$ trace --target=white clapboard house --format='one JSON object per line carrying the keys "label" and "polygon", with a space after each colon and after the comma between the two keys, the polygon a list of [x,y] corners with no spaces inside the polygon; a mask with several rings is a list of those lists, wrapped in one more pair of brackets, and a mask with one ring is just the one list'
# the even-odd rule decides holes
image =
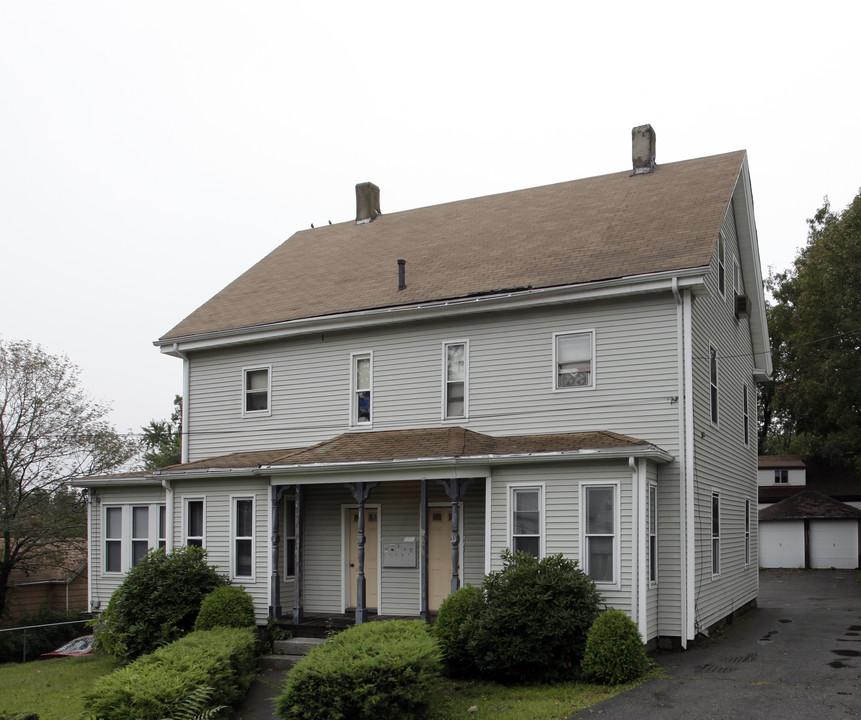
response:
{"label": "white clapboard house", "polygon": [[380,190],[370,182],[356,186],[357,219],[298,232],[155,342],[162,352],[183,361],[183,463],[163,470],[84,480],[90,499],[90,607],[103,608],[127,571],[149,548],[201,544],[211,562],[254,597],[259,620],[345,613],[427,617],[457,585],[480,583],[485,573],[500,568],[503,549],[574,558],[595,581],[607,604],[628,612],[647,641],[686,646],[698,633],[754,602],[758,594],[756,384],[770,374],[770,354],[747,155],[742,151],[662,165],[655,164],[655,137],[650,125],[633,130],[633,168],[601,176],[388,214],[380,213]]}

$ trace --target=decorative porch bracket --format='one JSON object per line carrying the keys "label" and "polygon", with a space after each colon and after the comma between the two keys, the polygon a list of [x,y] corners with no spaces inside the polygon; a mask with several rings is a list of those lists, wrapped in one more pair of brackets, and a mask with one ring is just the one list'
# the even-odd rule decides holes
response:
{"label": "decorative porch bracket", "polygon": [[282,617],[280,590],[281,579],[280,574],[280,547],[281,539],[280,526],[280,503],[285,493],[291,486],[282,485],[271,487],[271,524],[272,530],[270,550],[271,548],[272,571],[270,581],[270,592],[271,604],[268,611],[269,617],[278,619]]}
{"label": "decorative porch bracket", "polygon": [[454,593],[460,586],[459,570],[460,566],[460,528],[459,505],[469,485],[473,482],[474,478],[459,479],[455,478],[448,481],[442,480],[435,481],[443,487],[452,504],[452,533],[451,537],[452,551],[452,569],[451,592]]}
{"label": "decorative porch bracket", "polygon": [[357,598],[355,614],[355,625],[363,624],[367,619],[368,612],[366,605],[366,580],[364,570],[365,551],[364,547],[366,539],[365,535],[364,506],[371,491],[381,483],[377,482],[368,483],[360,482],[346,484],[358,506],[358,530],[356,539],[357,547]]}

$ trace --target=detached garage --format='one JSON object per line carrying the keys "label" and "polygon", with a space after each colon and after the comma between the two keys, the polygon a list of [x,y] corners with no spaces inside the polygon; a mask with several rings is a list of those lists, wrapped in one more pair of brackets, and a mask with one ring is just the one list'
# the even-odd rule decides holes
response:
{"label": "detached garage", "polygon": [[802,568],[823,569],[832,568],[853,569],[859,567],[859,529],[861,525],[861,511],[813,490],[805,490],[759,511],[760,566],[770,568]]}

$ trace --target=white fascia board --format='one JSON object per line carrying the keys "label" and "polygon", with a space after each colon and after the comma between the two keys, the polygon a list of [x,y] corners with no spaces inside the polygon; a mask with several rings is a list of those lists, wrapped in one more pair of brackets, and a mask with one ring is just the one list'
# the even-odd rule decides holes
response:
{"label": "white fascia board", "polygon": [[275,323],[153,341],[162,353],[179,357],[185,352],[327,332],[403,322],[452,317],[479,312],[506,311],[599,299],[613,298],[672,290],[673,278],[677,278],[678,288],[689,288],[696,292],[705,290],[704,276],[708,270],[707,266],[560,287],[536,288],[512,292],[365,310],[299,319]]}
{"label": "white fascia board", "polygon": [[755,224],[754,207],[747,155],[745,155],[732,199],[739,236],[742,259],[742,274],[745,292],[751,299],[752,310],[750,320],[750,330],[756,368],[754,378],[761,382],[769,380],[773,371],[765,304],[765,297],[757,233]]}
{"label": "white fascia board", "polygon": [[78,488],[120,487],[127,486],[161,486],[161,479],[152,476],[138,478],[132,477],[119,478],[103,477],[99,477],[85,478],[69,481],[68,485]]}

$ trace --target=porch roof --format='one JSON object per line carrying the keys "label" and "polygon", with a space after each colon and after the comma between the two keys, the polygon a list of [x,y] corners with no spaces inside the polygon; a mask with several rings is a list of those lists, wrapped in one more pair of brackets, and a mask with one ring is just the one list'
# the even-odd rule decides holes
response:
{"label": "porch roof", "polygon": [[362,464],[412,463],[474,458],[489,463],[506,459],[515,459],[606,455],[621,456],[649,456],[663,463],[672,459],[669,454],[649,442],[606,430],[585,432],[495,437],[458,427],[442,428],[344,433],[310,447],[237,453],[164,468],[156,474],[178,474],[246,471],[253,474],[279,470],[324,468]]}

